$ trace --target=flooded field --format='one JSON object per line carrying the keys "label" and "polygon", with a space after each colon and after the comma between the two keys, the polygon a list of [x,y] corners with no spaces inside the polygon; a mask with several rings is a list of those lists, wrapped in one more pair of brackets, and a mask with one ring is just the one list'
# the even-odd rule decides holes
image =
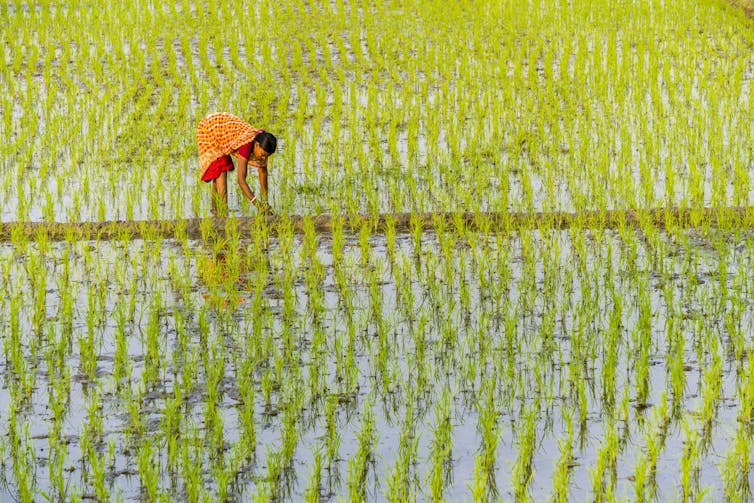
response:
{"label": "flooded field", "polygon": [[[753,22],[728,2],[705,0],[621,2],[569,0],[374,1],[360,0],[50,2],[0,1],[0,487],[1,501],[478,501],[751,500],[754,373],[751,362],[754,166]],[[198,180],[197,122],[216,110],[233,112],[281,139],[270,165],[270,218],[259,218],[230,176],[228,219],[211,219],[209,187]]]}
{"label": "flooded field", "polygon": [[127,500],[166,497],[191,501],[205,496],[238,499],[436,499],[655,498],[748,496],[754,380],[748,354],[751,347],[753,239],[734,231],[695,232],[554,230],[503,232],[443,229],[399,235],[344,234],[337,229],[330,235],[288,233],[265,241],[232,240],[212,244],[195,241],[33,243],[2,247],[2,272],[9,293],[3,302],[2,423],[5,428],[1,445],[6,496],[31,491],[58,499],[119,495]]}

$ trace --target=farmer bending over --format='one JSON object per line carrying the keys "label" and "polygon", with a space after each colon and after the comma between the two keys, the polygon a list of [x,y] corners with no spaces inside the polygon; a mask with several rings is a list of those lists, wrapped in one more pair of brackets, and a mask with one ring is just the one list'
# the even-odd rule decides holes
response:
{"label": "farmer bending over", "polygon": [[[237,179],[243,193],[263,214],[272,214],[267,199],[268,192],[267,173],[267,160],[276,150],[277,141],[275,136],[260,129],[255,128],[242,119],[227,112],[209,114],[198,123],[197,138],[200,162],[200,174],[202,182],[212,182],[212,207],[214,215],[218,213],[218,207],[224,215],[227,209],[227,172],[232,171],[237,167]],[[248,164],[257,168],[261,191],[261,199],[257,197],[246,182]],[[235,156],[237,164],[235,168],[231,156]]]}

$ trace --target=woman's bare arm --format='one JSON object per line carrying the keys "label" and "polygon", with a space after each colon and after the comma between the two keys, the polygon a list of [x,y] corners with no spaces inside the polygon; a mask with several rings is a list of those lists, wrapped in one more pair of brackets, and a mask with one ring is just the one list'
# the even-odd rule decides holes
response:
{"label": "woman's bare arm", "polygon": [[251,190],[246,180],[247,174],[247,170],[248,160],[240,156],[235,156],[238,161],[237,166],[237,177],[238,183],[242,191],[246,198],[250,200],[253,204],[257,205],[257,200],[255,194]]}
{"label": "woman's bare arm", "polygon": [[263,166],[257,165],[258,175],[260,183],[261,192],[262,198],[266,201],[268,198],[268,187],[267,166],[265,165]]}

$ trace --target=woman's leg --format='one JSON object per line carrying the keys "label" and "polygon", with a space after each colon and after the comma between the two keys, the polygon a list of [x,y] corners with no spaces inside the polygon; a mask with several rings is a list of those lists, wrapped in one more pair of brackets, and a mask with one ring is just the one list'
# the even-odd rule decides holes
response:
{"label": "woman's leg", "polygon": [[214,216],[227,216],[227,172],[223,171],[217,178],[212,181],[212,212]]}

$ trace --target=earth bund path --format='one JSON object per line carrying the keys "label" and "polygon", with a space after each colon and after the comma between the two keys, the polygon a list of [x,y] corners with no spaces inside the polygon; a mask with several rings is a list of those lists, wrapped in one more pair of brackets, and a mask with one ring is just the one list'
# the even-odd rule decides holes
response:
{"label": "earth bund path", "polygon": [[538,229],[614,229],[626,227],[642,228],[647,225],[659,228],[720,227],[745,229],[754,226],[754,207],[722,207],[718,208],[669,208],[568,212],[458,212],[398,213],[334,217],[328,214],[314,215],[286,215],[213,218],[198,218],[166,220],[120,221],[63,223],[59,222],[0,222],[0,242],[45,239],[51,241],[155,239],[185,239],[208,240],[226,236],[250,238],[259,233],[276,234],[282,227],[291,227],[295,233],[304,234],[309,228],[320,234],[331,233],[334,224],[341,223],[346,232],[355,232],[368,224],[373,232],[383,232],[391,226],[398,233],[410,232],[418,227],[427,231],[439,226],[447,229],[504,232]]}
{"label": "earth bund path", "polygon": [[741,9],[750,17],[754,17],[754,0],[729,0],[732,5]]}

